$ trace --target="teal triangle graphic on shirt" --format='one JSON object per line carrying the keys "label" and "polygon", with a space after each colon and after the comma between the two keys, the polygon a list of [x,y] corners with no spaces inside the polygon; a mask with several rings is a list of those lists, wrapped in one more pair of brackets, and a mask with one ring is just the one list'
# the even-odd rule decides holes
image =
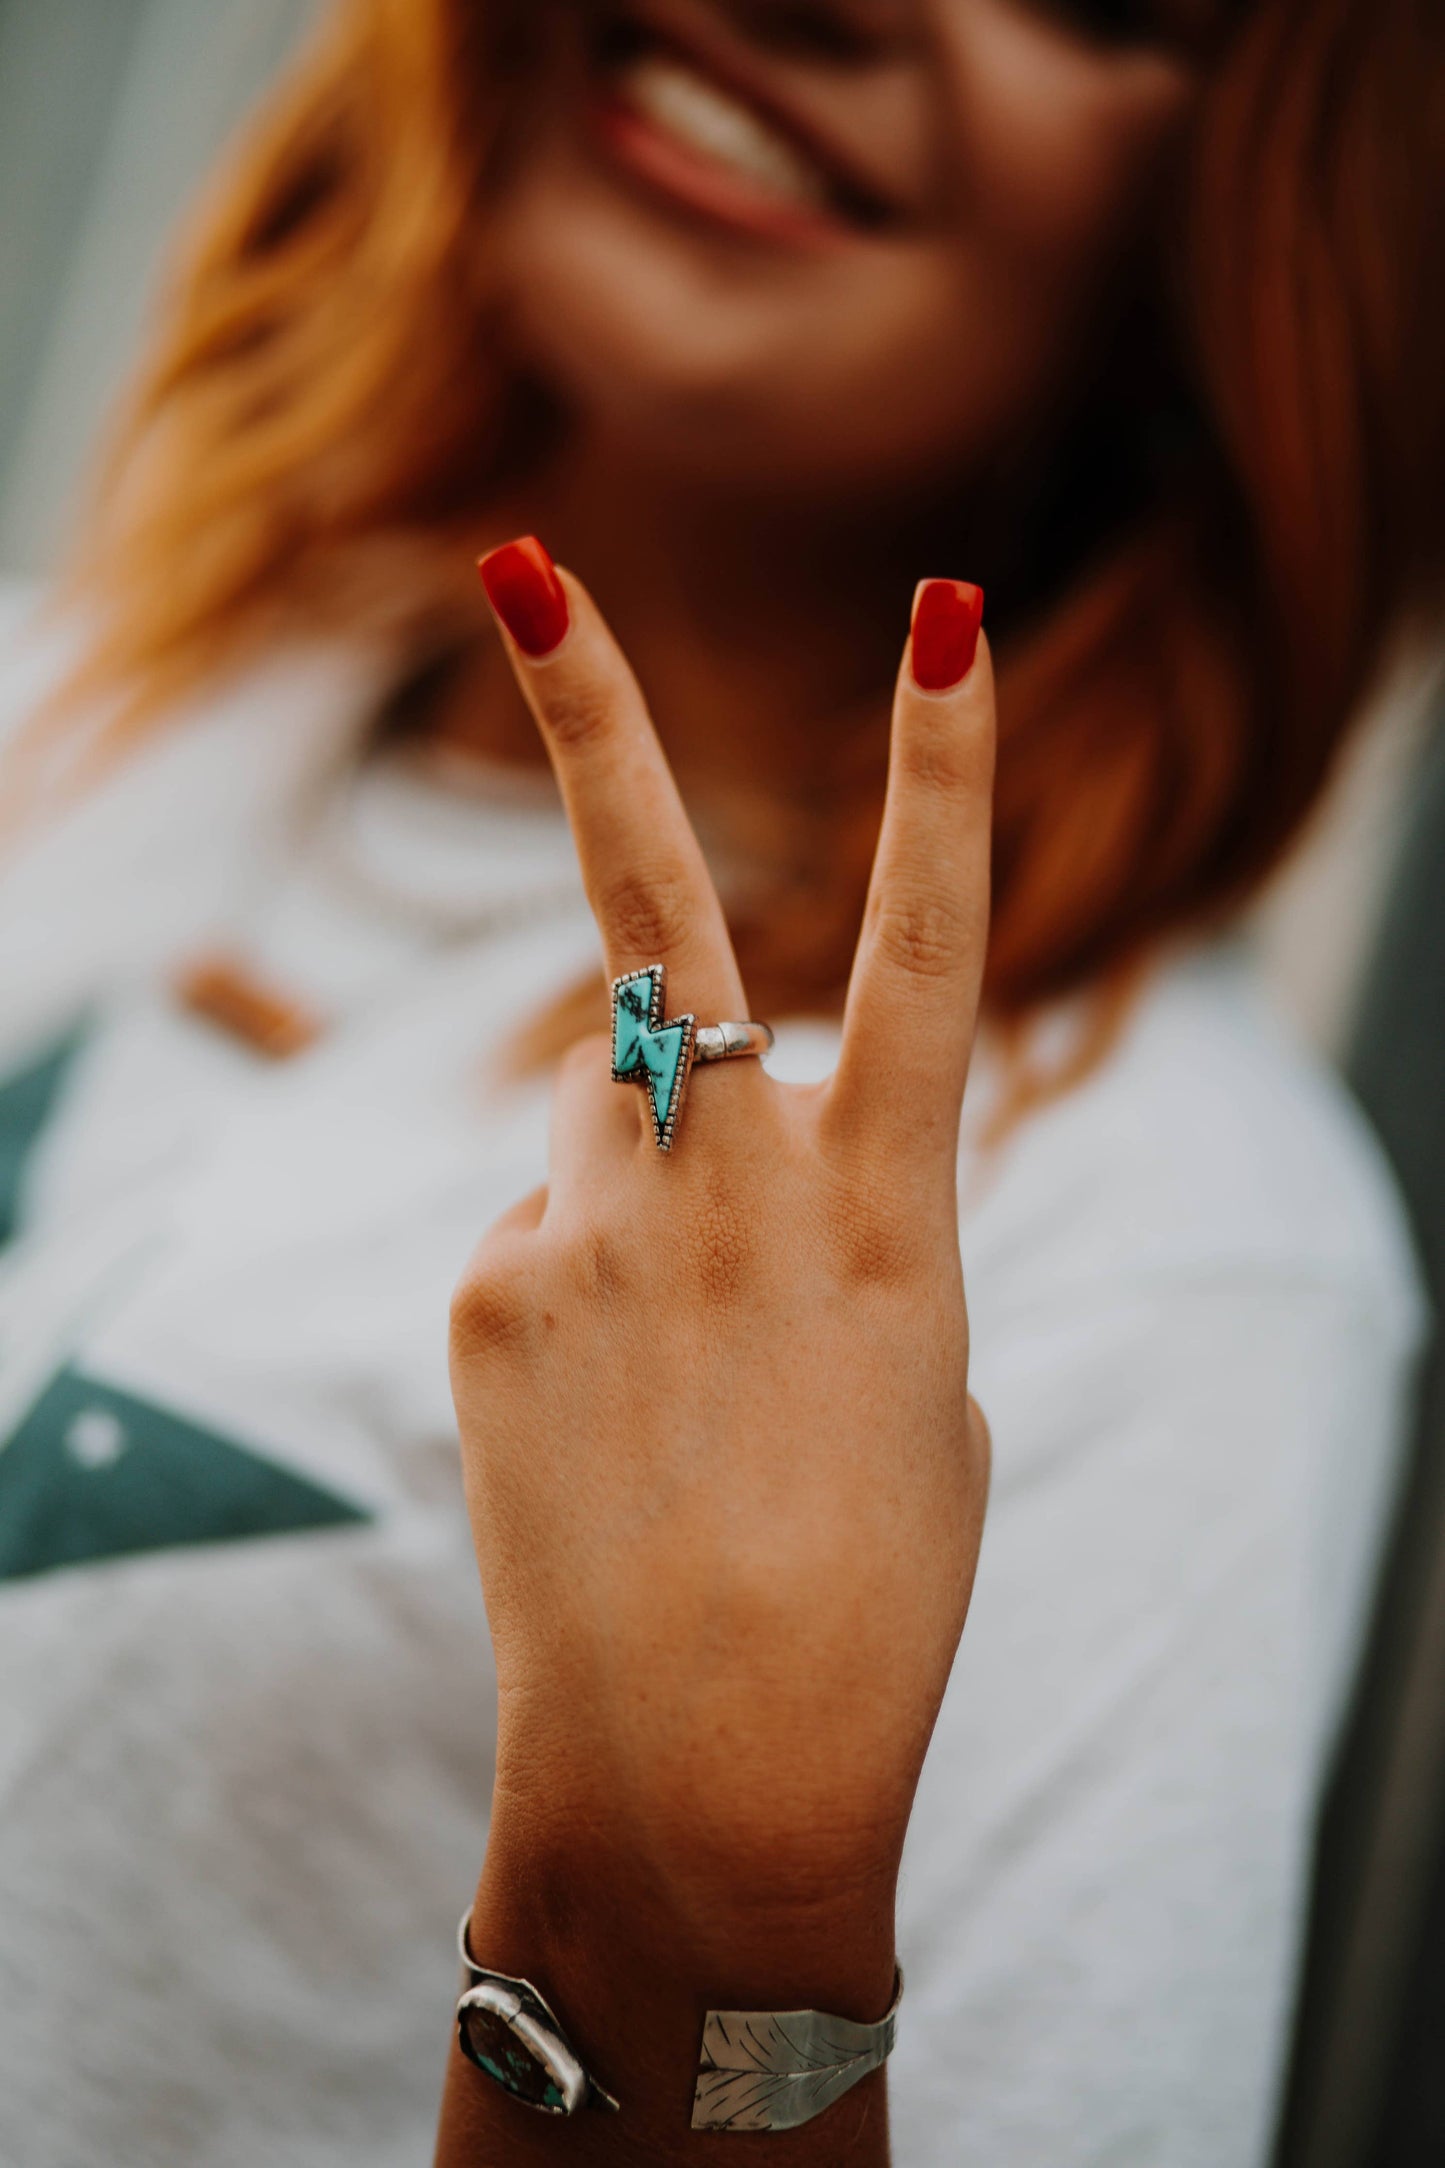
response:
{"label": "teal triangle graphic on shirt", "polygon": [[53,1377],[0,1450],[0,1581],[99,1560],[178,1546],[238,1541],[370,1521],[366,1510],[225,1436],[69,1367]]}
{"label": "teal triangle graphic on shirt", "polygon": [[659,1130],[667,1120],[686,1043],[687,1023],[650,1024],[656,1002],[655,981],[651,972],[644,972],[627,979],[617,986],[614,1002],[613,1070],[620,1078],[644,1073],[651,1093]]}
{"label": "teal triangle graphic on shirt", "polygon": [[54,1113],[74,1061],[87,1035],[84,1026],[75,1026],[14,1075],[0,1082],[0,1248],[14,1236],[19,1222],[24,1177],[31,1153]]}

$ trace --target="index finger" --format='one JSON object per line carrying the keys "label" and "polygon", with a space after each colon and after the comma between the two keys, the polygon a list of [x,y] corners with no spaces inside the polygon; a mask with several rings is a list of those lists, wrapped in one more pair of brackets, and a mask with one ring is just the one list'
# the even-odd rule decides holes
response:
{"label": "index finger", "polygon": [[661,962],[669,972],[669,1009],[693,1008],[707,1019],[742,1015],[740,980],[721,905],[634,675],[591,599],[576,579],[555,567],[541,542],[531,536],[489,553],[478,566],[492,606],[505,634],[518,682],[544,738],[572,828],[586,892],[601,934],[609,975],[617,977]]}
{"label": "index finger", "polygon": [[994,742],[994,693],[990,654],[980,631],[983,593],[965,582],[929,581],[919,587],[912,634],[896,689],[884,816],[844,1018],[842,1051],[830,1094],[830,1117],[846,1131],[896,1153],[906,1145],[927,1155],[956,1155],[960,1110],[975,1030],[987,940]]}

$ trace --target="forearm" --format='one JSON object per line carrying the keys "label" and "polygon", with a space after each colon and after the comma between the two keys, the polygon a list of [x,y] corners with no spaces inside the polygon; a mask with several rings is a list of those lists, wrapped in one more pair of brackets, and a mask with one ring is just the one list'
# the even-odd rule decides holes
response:
{"label": "forearm", "polygon": [[[816,2009],[870,2023],[887,2010],[894,1982],[893,1872],[832,1879],[805,1895],[788,1871],[719,1878],[713,1865],[684,1860],[662,1873],[643,1847],[592,1820],[541,1832],[535,1818],[500,1807],[472,1917],[472,1954],[490,1968],[530,1980],[552,2001],[588,2068],[620,2100],[619,2114],[588,2110],[567,2121],[518,2105],[452,2047],[437,2159],[439,2168],[515,2168],[563,2162],[641,2168],[724,2161],[736,2168],[740,2139],[733,2133],[693,2133],[690,2120],[704,2015],[709,2008],[759,2010]],[[766,2137],[767,2156],[781,2168],[887,2168],[886,2074],[880,2069],[806,2125]]]}

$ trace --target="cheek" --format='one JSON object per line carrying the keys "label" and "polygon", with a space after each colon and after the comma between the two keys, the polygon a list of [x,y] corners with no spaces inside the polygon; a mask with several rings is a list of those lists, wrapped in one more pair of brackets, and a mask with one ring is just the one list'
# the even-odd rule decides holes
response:
{"label": "cheek", "polygon": [[1180,135],[1196,94],[1197,77],[1185,64],[1157,53],[1102,53],[1064,35],[1012,0],[976,0],[943,57],[937,161],[943,235],[933,247],[898,251],[869,303],[831,331],[818,373],[855,386],[882,461],[925,473],[943,459],[959,470],[1054,412],[1089,332],[1108,308],[1113,276],[1153,211],[1162,164]]}
{"label": "cheek", "polygon": [[1125,252],[1152,204],[1151,182],[1190,109],[1197,81],[1186,66],[1160,54],[1093,50],[1008,0],[976,0],[944,44],[941,188],[955,207],[961,252],[979,285],[1005,313],[999,329],[1018,316],[1026,345],[1042,320],[1064,331],[1094,302],[1112,264]]}

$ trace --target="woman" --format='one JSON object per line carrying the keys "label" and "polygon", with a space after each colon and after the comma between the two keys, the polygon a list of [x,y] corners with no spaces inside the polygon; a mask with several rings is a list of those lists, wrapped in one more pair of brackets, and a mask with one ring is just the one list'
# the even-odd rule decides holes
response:
{"label": "woman", "polygon": [[[616,2115],[538,2116],[454,2054],[442,2161],[707,2157],[688,2127],[704,2013],[804,2009],[872,2027],[906,1969],[889,2106],[899,2161],[1250,2163],[1264,2159],[1288,2018],[1314,1798],[1359,1636],[1416,1322],[1408,1260],[1375,1158],[1328,1084],[1274,1034],[1217,936],[1298,833],[1390,631],[1437,568],[1441,334],[1429,265],[1440,200],[1424,158],[1439,66],[1418,0],[1028,10],[1005,0],[646,0],[638,6],[346,0],[210,203],[87,537],[82,611],[49,651],[16,641],[17,796],[54,759],[87,786],[18,834],[0,912],[9,1181],[0,1497],[7,1617],[4,2150],[33,2163],[399,2162],[424,2149],[447,2010],[447,1923],[472,1886],[496,1777],[471,1957],[543,1990]],[[897,648],[915,581],[945,571],[982,580],[1001,674],[991,936],[955,1215],[955,1127],[979,968],[990,691],[974,588],[927,586],[897,694],[893,794],[835,1082],[826,1086],[878,828]],[[680,1111],[608,1073],[651,1058],[681,1011],[782,1021],[772,1083],[748,1061],[694,1077]],[[549,1061],[607,1018],[606,980],[535,724],[555,760],[612,976],[669,967],[667,1005],[566,1056],[546,1147]],[[877,2072],[774,2146],[801,2161],[886,2157]],[[457,1414],[502,1692],[495,1734],[439,1322],[478,1233],[507,1210],[462,1280],[451,1336]],[[967,1634],[918,1772],[969,1594],[984,1455],[970,1387],[995,1432],[991,1527]],[[725,904],[734,953],[621,652],[636,669]],[[490,637],[466,560],[478,551],[506,638]]]}

